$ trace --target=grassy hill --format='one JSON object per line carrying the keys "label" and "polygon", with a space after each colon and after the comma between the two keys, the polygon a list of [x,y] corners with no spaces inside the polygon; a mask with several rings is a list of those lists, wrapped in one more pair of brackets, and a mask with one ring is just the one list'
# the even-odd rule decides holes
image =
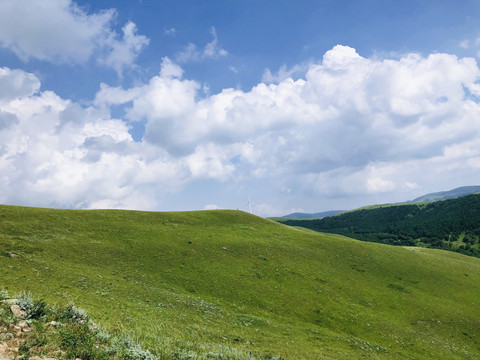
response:
{"label": "grassy hill", "polygon": [[459,198],[426,203],[394,204],[380,205],[362,208],[319,220],[294,220],[282,221],[287,225],[304,227],[317,231],[340,234],[361,240],[377,242],[394,245],[418,246],[457,251],[469,255],[480,256],[479,240],[480,234],[480,194],[474,194]]}
{"label": "grassy hill", "polygon": [[[125,211],[73,211],[0,206],[0,279],[0,286],[6,287],[10,293],[27,290],[51,303],[66,304],[69,300],[89,312],[94,321],[113,331],[125,331],[162,359],[413,359],[471,359],[480,357],[480,260],[455,253],[428,249],[395,247],[358,241],[336,235],[329,235],[300,230],[237,211],[211,211],[164,213]],[[19,258],[11,258],[8,253],[19,254]]]}

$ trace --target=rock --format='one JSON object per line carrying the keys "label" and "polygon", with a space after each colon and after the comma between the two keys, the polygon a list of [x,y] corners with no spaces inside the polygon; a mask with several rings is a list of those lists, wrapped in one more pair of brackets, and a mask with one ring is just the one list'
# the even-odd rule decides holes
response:
{"label": "rock", "polygon": [[23,329],[24,328],[29,326],[27,322],[26,321],[22,321],[18,323],[17,322],[17,326],[18,326]]}
{"label": "rock", "polygon": [[23,321],[21,323],[20,321],[17,325],[21,330],[21,332],[29,332],[33,331],[33,329],[27,322]]}
{"label": "rock", "polygon": [[12,305],[10,309],[13,314],[17,317],[21,318],[25,318],[26,317],[26,313],[19,307],[21,306],[14,304],[16,305]]}
{"label": "rock", "polygon": [[19,326],[14,326],[13,331],[18,332],[16,333],[22,332],[22,328]]}
{"label": "rock", "polygon": [[5,300],[1,300],[0,302],[3,303],[11,305],[16,303],[19,300],[15,299],[3,299]]}

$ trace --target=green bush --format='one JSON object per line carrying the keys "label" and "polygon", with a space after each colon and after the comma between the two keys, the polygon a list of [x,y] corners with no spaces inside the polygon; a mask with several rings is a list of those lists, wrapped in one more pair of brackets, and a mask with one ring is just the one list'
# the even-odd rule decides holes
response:
{"label": "green bush", "polygon": [[71,323],[60,329],[58,333],[60,340],[60,345],[63,350],[66,351],[67,358],[80,358],[84,360],[103,359],[109,359],[105,351],[95,346],[95,331],[91,329],[87,323],[81,323],[77,322],[75,323]]}
{"label": "green bush", "polygon": [[88,323],[89,319],[89,317],[87,313],[84,309],[78,308],[72,303],[71,302],[63,308],[57,311],[57,319],[63,321],[75,322],[80,323]]}
{"label": "green bush", "polygon": [[112,337],[111,344],[107,351],[109,354],[113,355],[115,354],[123,359],[128,360],[153,360],[158,359],[149,351],[144,349],[137,343],[134,340],[127,336],[121,337]]}
{"label": "green bush", "polygon": [[5,300],[10,298],[8,291],[2,287],[0,290],[0,300]]}
{"label": "green bush", "polygon": [[47,307],[45,302],[43,299],[35,300],[30,292],[25,292],[25,291],[20,294],[16,295],[17,300],[16,303],[18,305],[25,311],[27,319],[39,319],[47,315]]}

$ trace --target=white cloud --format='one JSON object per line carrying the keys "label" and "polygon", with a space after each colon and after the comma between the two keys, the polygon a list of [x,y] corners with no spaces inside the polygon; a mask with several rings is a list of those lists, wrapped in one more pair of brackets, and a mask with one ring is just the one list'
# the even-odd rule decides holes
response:
{"label": "white cloud", "polygon": [[467,39],[462,40],[459,44],[459,47],[464,49],[468,49],[470,46],[470,41]]}
{"label": "white cloud", "polygon": [[12,70],[8,68],[0,68],[0,100],[12,100],[16,98],[28,96],[32,95],[37,92],[40,88],[40,82],[37,77],[32,74],[27,73],[21,70]]}
{"label": "white cloud", "polygon": [[221,56],[225,56],[228,55],[228,51],[219,47],[218,43],[218,39],[215,28],[213,26],[211,29],[211,33],[213,38],[211,42],[206,45],[203,52],[203,56],[206,58],[217,58]]}
{"label": "white cloud", "polygon": [[176,29],[172,27],[173,28],[166,29],[164,30],[164,34],[170,36],[174,37],[176,35],[177,31]]}
{"label": "white cloud", "polygon": [[[164,57],[161,71],[148,82],[125,89],[102,84],[91,107],[83,107],[49,92],[39,92],[39,79],[20,70],[2,69],[0,80],[6,78],[0,98],[0,174],[7,174],[0,178],[0,202],[29,203],[32,199],[42,206],[156,208],[165,194],[178,191],[192,182],[210,180],[223,184],[261,183],[264,191],[258,190],[259,196],[275,196],[276,200],[257,198],[261,215],[282,215],[283,210],[295,207],[312,208],[316,199],[399,193],[410,194],[430,186],[426,190],[459,186],[465,182],[476,183],[480,161],[480,107],[473,94],[479,94],[480,70],[475,60],[446,54],[434,54],[424,57],[417,54],[408,54],[397,59],[363,58],[352,48],[337,46],[327,52],[321,61],[309,65],[304,78],[279,80],[276,84],[259,83],[248,91],[229,89],[210,95],[203,94],[201,84],[183,77],[182,68]],[[130,121],[145,121],[145,134],[140,142],[134,142],[129,133]],[[125,109],[126,119],[113,119],[110,115],[111,105]],[[283,197],[310,204],[281,204]],[[239,204],[224,204],[236,208]]]}
{"label": "white cloud", "polygon": [[262,77],[262,81],[266,83],[278,83],[285,80],[289,78],[304,76],[309,67],[310,67],[311,63],[306,62],[301,64],[296,64],[289,69],[285,64],[280,67],[276,74],[272,73],[270,69],[266,68]]}
{"label": "white cloud", "polygon": [[206,206],[205,204],[204,210],[216,210],[220,208],[217,205],[213,204],[207,204]]}
{"label": "white cloud", "polygon": [[112,23],[116,16],[115,10],[111,9],[91,14],[71,0],[45,0],[39,1],[17,0],[5,0],[0,2],[0,45],[12,51],[23,61],[27,61],[32,58],[56,63],[68,63],[73,64],[84,63],[94,56],[101,63],[111,67],[119,73],[127,66],[132,65],[141,49],[148,44],[148,39],[144,36],[136,34],[136,25],[130,22],[123,27],[123,40],[117,40],[118,36],[112,28]]}
{"label": "white cloud", "polygon": [[183,75],[183,69],[179,66],[171,61],[168,57],[164,57],[162,62],[160,75],[161,77],[170,78],[181,78]]}
{"label": "white cloud", "polygon": [[129,21],[122,29],[123,33],[123,39],[120,41],[115,38],[109,39],[108,47],[111,48],[107,56],[103,59],[99,59],[100,63],[113,68],[120,77],[124,69],[124,68],[132,65],[143,48],[149,44],[149,40],[146,36],[136,34],[137,30],[136,25]]}
{"label": "white cloud", "polygon": [[198,50],[195,44],[191,43],[190,43],[185,46],[185,48],[176,55],[176,61],[180,63],[185,63],[189,61],[197,61],[201,58],[201,54]]}
{"label": "white cloud", "polygon": [[[286,79],[275,85],[258,84],[250,92],[228,89],[203,99],[197,100],[199,84],[189,80],[169,79],[161,76],[153,79],[138,94],[128,112],[130,119],[148,118],[145,140],[168,151],[173,156],[190,156],[207,144],[215,144],[222,147],[227,156],[223,155],[223,161],[228,165],[229,158],[236,158],[235,171],[242,169],[261,176],[327,172],[340,167],[364,167],[377,162],[427,158],[440,155],[445,147],[472,136],[472,124],[478,112],[477,104],[464,99],[464,86],[474,92],[479,71],[474,59],[457,59],[454,55],[434,54],[426,58],[413,54],[405,56],[399,60],[374,60],[361,57],[352,48],[338,46],[326,53],[322,62],[310,65],[305,80]],[[392,190],[394,181],[371,178],[369,186],[365,185],[363,191],[379,191]],[[248,143],[256,155],[254,164],[239,149]]]}
{"label": "white cloud", "polygon": [[216,59],[220,57],[228,56],[228,51],[222,48],[218,44],[218,37],[216,31],[213,26],[211,29],[212,41],[206,44],[202,50],[199,50],[195,44],[191,43],[187,44],[185,48],[176,55],[176,61],[180,63],[184,63],[193,61],[197,61],[205,59]]}
{"label": "white cloud", "polygon": [[[95,108],[85,108],[59,97],[51,92],[35,92],[28,90],[12,99],[10,95],[0,97],[0,163],[1,183],[0,201],[6,203],[82,208],[99,207],[118,207],[152,209],[157,205],[157,199],[151,196],[151,191],[157,195],[173,191],[183,184],[189,169],[155,150],[155,156],[147,145],[143,146],[133,141],[128,131],[128,126],[124,121],[111,119],[103,110]],[[25,78],[25,72],[3,69],[20,78]],[[10,86],[15,90],[15,82],[9,82]],[[34,85],[38,80],[32,74],[33,80]]]}

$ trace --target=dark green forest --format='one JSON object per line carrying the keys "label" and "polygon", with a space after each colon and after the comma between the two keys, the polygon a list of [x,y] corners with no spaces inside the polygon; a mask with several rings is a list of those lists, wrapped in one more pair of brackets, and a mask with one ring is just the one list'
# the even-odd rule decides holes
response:
{"label": "dark green forest", "polygon": [[360,240],[402,246],[418,246],[455,251],[463,254],[480,257],[479,243],[480,231],[480,193],[454,199],[424,203],[389,205],[360,209],[321,219],[307,220],[287,220],[282,223],[292,226],[298,226],[321,232],[340,234]]}

